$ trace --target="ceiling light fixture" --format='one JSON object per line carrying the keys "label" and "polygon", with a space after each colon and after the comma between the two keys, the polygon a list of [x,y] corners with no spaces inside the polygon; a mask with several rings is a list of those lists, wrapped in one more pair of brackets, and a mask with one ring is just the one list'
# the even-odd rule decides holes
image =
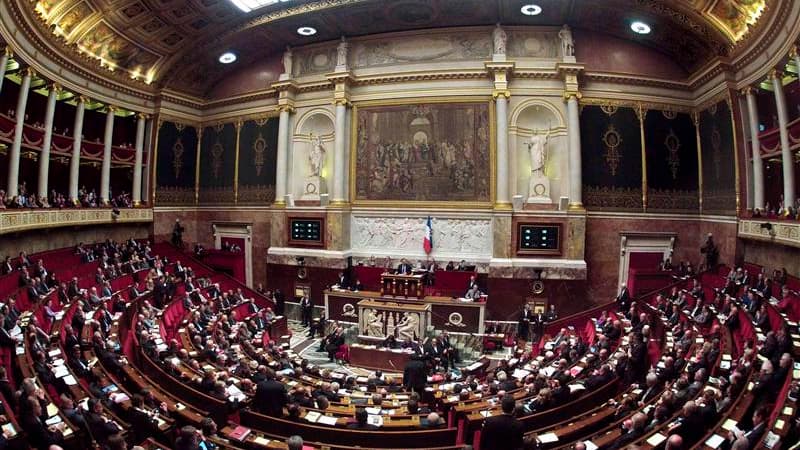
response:
{"label": "ceiling light fixture", "polygon": [[304,26],[297,29],[297,33],[303,36],[310,36],[314,35],[318,32],[315,28],[308,26]]}
{"label": "ceiling light fixture", "polygon": [[634,21],[630,26],[633,31],[638,34],[649,34],[651,31],[651,27],[647,24],[643,22],[639,21]]}
{"label": "ceiling light fixture", "polygon": [[535,4],[527,4],[522,6],[521,11],[524,15],[533,16],[538,15],[542,12],[542,8],[539,5]]}
{"label": "ceiling light fixture", "polygon": [[274,4],[278,2],[278,0],[230,0],[233,4],[241,10],[246,13],[256,9]]}
{"label": "ceiling light fixture", "polygon": [[220,63],[225,64],[230,64],[236,61],[237,57],[235,53],[231,52],[226,52],[221,55],[220,55],[218,59]]}

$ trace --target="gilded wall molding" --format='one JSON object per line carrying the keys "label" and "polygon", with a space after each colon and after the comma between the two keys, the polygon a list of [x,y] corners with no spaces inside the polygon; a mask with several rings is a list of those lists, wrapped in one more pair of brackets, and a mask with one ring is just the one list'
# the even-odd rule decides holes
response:
{"label": "gilded wall molding", "polygon": [[112,209],[75,209],[53,210],[48,209],[38,210],[28,210],[6,211],[0,212],[0,234],[14,233],[15,232],[72,226],[97,225],[124,223],[148,223],[153,221],[153,210],[149,208],[119,209],[119,215],[115,217]]}

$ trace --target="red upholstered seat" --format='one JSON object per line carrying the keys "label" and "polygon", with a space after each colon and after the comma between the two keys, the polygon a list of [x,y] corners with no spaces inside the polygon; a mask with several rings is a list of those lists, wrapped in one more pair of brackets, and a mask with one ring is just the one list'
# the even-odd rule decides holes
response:
{"label": "red upholstered seat", "polygon": [[349,346],[345,344],[344,344],[339,347],[339,348],[335,355],[336,359],[348,362],[350,361],[350,353]]}

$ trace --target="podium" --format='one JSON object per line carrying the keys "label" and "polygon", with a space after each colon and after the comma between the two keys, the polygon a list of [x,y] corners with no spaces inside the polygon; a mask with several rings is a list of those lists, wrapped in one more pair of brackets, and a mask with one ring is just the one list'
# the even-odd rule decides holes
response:
{"label": "podium", "polygon": [[381,273],[381,296],[387,296],[411,298],[416,298],[420,299],[424,297],[423,278],[423,274],[394,274],[387,272]]}

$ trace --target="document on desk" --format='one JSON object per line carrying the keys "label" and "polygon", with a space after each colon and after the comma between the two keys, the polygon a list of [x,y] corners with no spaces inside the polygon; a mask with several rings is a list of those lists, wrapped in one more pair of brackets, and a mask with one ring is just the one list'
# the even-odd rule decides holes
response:
{"label": "document on desk", "polygon": [[556,434],[551,432],[552,433],[547,433],[539,435],[538,437],[538,441],[543,444],[558,442],[559,438]]}
{"label": "document on desk", "polygon": [[725,440],[726,439],[717,434],[713,434],[712,436],[705,441],[705,444],[710,447],[714,449],[717,449]]}
{"label": "document on desk", "polygon": [[382,427],[384,422],[383,421],[383,417],[379,415],[368,415],[368,419],[367,423],[378,427]]}
{"label": "document on desk", "polygon": [[304,418],[308,421],[312,423],[316,423],[322,415],[318,412],[314,411],[308,411]]}
{"label": "document on desk", "polygon": [[322,415],[318,418],[317,422],[321,424],[333,426],[337,424],[337,418],[332,416]]}
{"label": "document on desk", "polygon": [[653,447],[656,447],[662,443],[667,438],[664,434],[658,433],[656,433],[646,440],[647,443]]}

